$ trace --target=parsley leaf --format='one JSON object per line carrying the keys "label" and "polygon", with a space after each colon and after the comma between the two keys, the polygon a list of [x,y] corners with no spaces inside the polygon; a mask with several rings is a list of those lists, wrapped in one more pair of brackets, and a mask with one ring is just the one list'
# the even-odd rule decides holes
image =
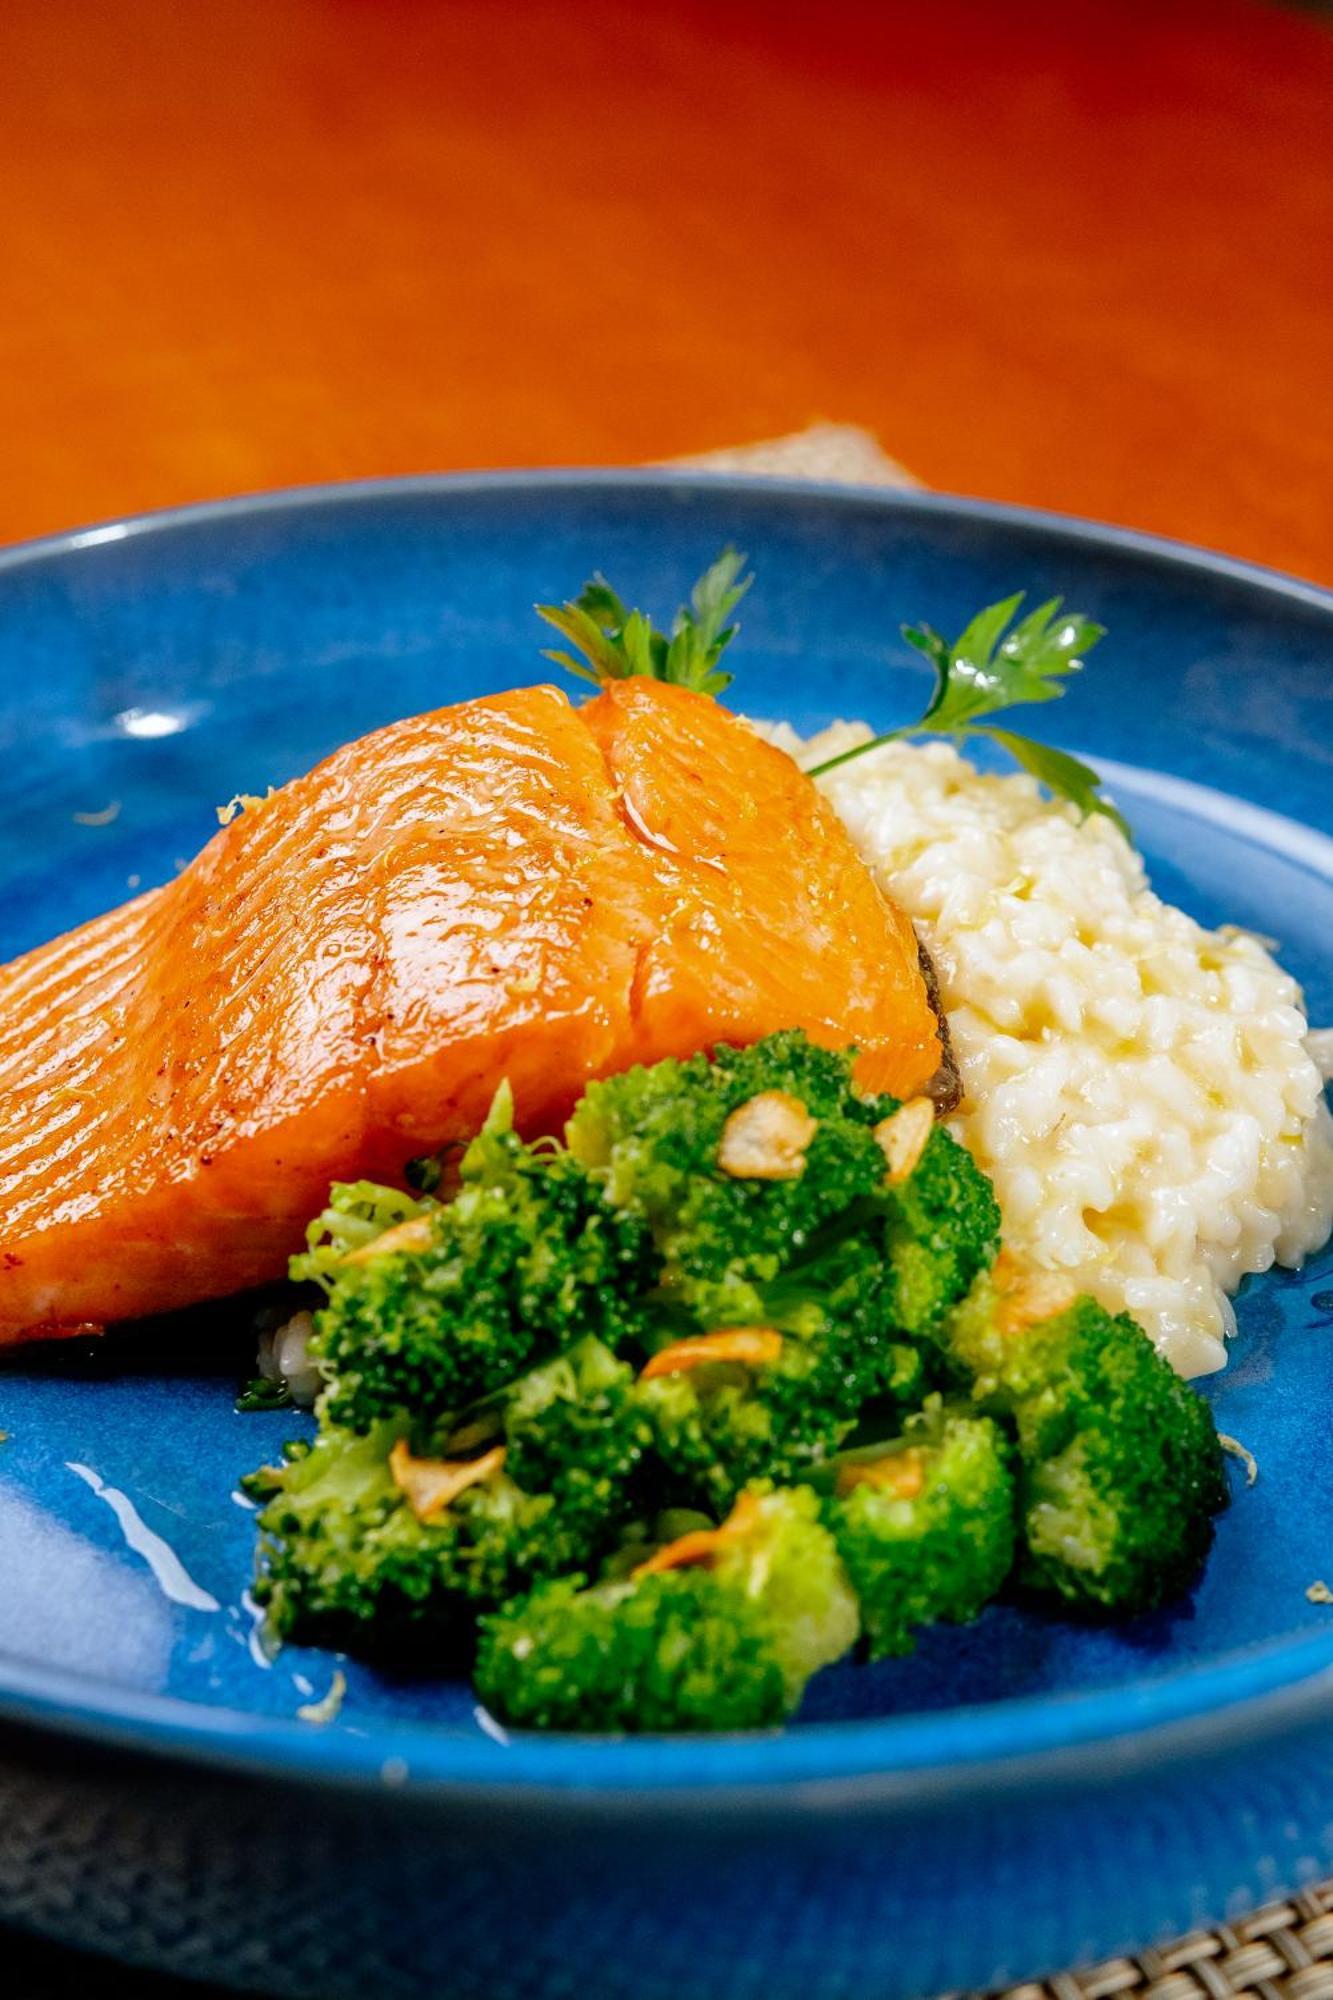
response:
{"label": "parsley leaf", "polygon": [[1093,769],[1067,752],[997,727],[983,725],[976,733],[987,736],[1005,748],[1026,771],[1045,785],[1052,793],[1073,803],[1083,817],[1094,812],[1101,813],[1115,824],[1128,840],[1133,840],[1128,824],[1111,799],[1100,794],[1101,780]]}
{"label": "parsley leaf", "polygon": [[946,734],[962,728],[979,716],[1018,704],[1055,699],[1063,692],[1060,679],[1081,668],[1081,655],[1101,638],[1105,629],[1079,614],[1061,615],[1062,600],[1056,597],[1039,606],[1006,632],[1024,600],[1021,591],[979,612],[951,647],[930,626],[903,627],[903,637],[930,660],[936,670],[937,686],[921,725]]}
{"label": "parsley leaf", "polygon": [[716,696],[731,684],[732,675],[719,671],[717,663],[739,627],[727,621],[753,580],[741,574],[745,558],[732,548],[723,552],[694,586],[689,603],[678,608],[668,634],[658,630],[642,612],[629,609],[603,576],[595,574],[576,598],[561,605],[538,604],[537,614],[566,638],[582,658],[563,650],[546,650],[543,656],[591,683],[637,676],[650,677]]}
{"label": "parsley leaf", "polygon": [[1129,838],[1129,828],[1112,802],[1101,794],[1098,775],[1073,755],[981,720],[1010,707],[1056,699],[1065,692],[1064,680],[1083,666],[1082,656],[1102,637],[1105,628],[1081,613],[1065,612],[1061,598],[1050,599],[1019,619],[1025,593],[1019,592],[981,610],[952,645],[927,624],[902,628],[903,638],[930,661],[937,677],[932,697],[921,719],[885,733],[812,767],[808,775],[820,776],[889,741],[924,734],[951,735],[958,741],[983,735],[1001,746],[1056,796],[1067,799],[1085,816],[1096,811],[1109,818]]}

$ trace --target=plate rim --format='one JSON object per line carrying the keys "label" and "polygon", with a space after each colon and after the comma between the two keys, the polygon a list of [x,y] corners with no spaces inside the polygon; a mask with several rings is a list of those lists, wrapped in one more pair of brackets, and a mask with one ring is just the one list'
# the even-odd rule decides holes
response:
{"label": "plate rim", "polygon": [[750,497],[772,496],[865,504],[889,512],[941,514],[1055,534],[1059,539],[1151,558],[1262,589],[1333,616],[1333,588],[1210,547],[1091,517],[938,490],[893,488],[784,475],[740,474],[667,466],[657,467],[567,466],[395,474],[263,489],[99,520],[0,547],[0,577],[30,564],[183,527],[205,526],[251,515],[300,511],[397,498],[519,490],[560,492],[584,489],[730,491]]}
{"label": "plate rim", "polygon": [[[451,1810],[525,1798],[551,1809],[694,1809],[702,1798],[740,1811],[799,1793],[804,1809],[844,1811],[857,1804],[904,1808],[1087,1778],[1101,1779],[1254,1742],[1333,1712],[1333,1634],[1274,1640],[1205,1662],[1083,1694],[1028,1696],[951,1709],[807,1725],[774,1735],[598,1738],[516,1734],[501,1753],[493,1740],[424,1723],[374,1723],[364,1735],[101,1684],[91,1677],[0,1659],[0,1722],[38,1740],[95,1743],[109,1750],[374,1795],[444,1797]],[[0,550],[0,581],[57,559],[177,530],[396,499],[634,491],[737,495],[985,522],[1236,584],[1333,620],[1333,589],[1219,552],[1134,529],[1038,509],[950,494],[684,469],[572,467],[406,475],[317,483],[165,508],[35,538]]]}

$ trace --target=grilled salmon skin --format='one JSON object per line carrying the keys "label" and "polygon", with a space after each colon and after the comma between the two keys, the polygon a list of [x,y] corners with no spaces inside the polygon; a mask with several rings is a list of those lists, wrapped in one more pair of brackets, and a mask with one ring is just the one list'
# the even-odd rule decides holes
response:
{"label": "grilled salmon skin", "polygon": [[644,678],[615,682],[580,710],[552,687],[525,688],[403,721],[351,744],[225,826],[175,880],[0,969],[0,1342],[80,1330],[229,1293],[279,1276],[333,1178],[401,1179],[406,1160],[474,1132],[500,1079],[509,1077],[524,1130],[557,1129],[587,1079],[622,1067],[799,1025],[823,1045],[857,1044],[861,1083],[905,1097],[928,1087],[943,1058],[910,922],[879,892],[832,811],[796,766],[709,698]]}

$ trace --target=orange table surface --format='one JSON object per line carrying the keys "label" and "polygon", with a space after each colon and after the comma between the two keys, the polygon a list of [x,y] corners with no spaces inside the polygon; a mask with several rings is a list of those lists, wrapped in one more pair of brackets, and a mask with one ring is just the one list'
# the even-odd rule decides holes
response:
{"label": "orange table surface", "polygon": [[10,0],[0,12],[0,541],[193,498],[284,484],[434,468],[634,461],[743,442],[825,418],[863,423],[927,484],[1132,523],[1333,582],[1333,37],[1328,19],[1241,0],[1042,4],[611,0],[212,0]]}

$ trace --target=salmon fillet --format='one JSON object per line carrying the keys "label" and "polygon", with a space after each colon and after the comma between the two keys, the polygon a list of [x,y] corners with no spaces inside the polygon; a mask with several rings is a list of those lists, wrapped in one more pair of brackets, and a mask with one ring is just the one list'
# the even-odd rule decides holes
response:
{"label": "salmon fillet", "polygon": [[823,1045],[857,1044],[861,1083],[905,1097],[928,1087],[943,1053],[910,922],[877,889],[832,811],[796,766],[709,698],[646,679],[614,683],[581,710],[550,686],[479,699],[399,723],[349,745],[221,830],[176,879],[0,970],[0,1342],[84,1329],[217,1297],[279,1276],[335,1177],[401,1180],[405,1161],[474,1132],[500,1079],[510,1078],[523,1130],[557,1130],[587,1079],[628,1065],[799,1025]]}

